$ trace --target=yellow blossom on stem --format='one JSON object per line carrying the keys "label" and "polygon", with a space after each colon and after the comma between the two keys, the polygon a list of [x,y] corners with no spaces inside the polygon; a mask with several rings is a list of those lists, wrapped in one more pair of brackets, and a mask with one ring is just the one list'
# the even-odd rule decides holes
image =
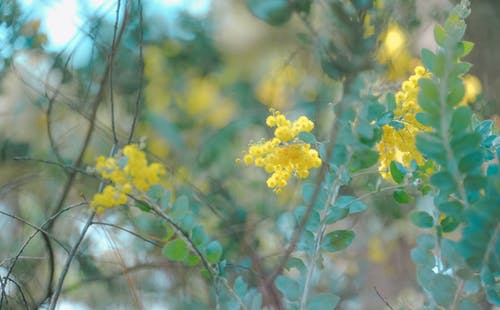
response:
{"label": "yellow blossom on stem", "polygon": [[311,132],[314,127],[314,123],[305,116],[299,117],[296,121],[292,122],[279,112],[271,109],[272,115],[268,116],[266,120],[267,126],[271,128],[276,127],[273,138],[269,140],[261,140],[259,143],[250,145],[248,151],[243,157],[243,162],[247,165],[253,164],[258,167],[263,167],[270,176],[265,183],[276,192],[280,192],[283,188],[287,186],[289,179],[293,176],[303,179],[309,177],[309,170],[313,168],[319,168],[322,163],[317,151],[311,148],[311,145],[302,141],[298,137],[299,133],[304,132]]}
{"label": "yellow blossom on stem", "polygon": [[159,163],[148,164],[145,153],[135,144],[124,146],[122,153],[115,157],[108,158],[101,156],[97,159],[96,170],[102,178],[110,181],[112,183],[105,186],[102,192],[95,195],[90,205],[99,212],[111,207],[125,204],[128,200],[128,194],[131,194],[134,190],[145,192],[152,186],[160,183],[160,177],[166,174],[165,168]]}
{"label": "yellow blossom on stem", "polygon": [[391,161],[395,161],[400,162],[404,167],[409,167],[413,159],[418,165],[422,165],[424,161],[422,154],[416,149],[415,140],[418,132],[431,130],[416,120],[416,114],[422,111],[418,103],[417,97],[419,89],[418,80],[421,78],[426,78],[430,77],[430,73],[425,70],[423,66],[417,66],[414,73],[407,81],[403,82],[401,90],[395,94],[396,103],[396,107],[394,111],[394,121],[400,123],[402,128],[398,129],[386,124],[382,127],[383,132],[381,140],[378,145],[378,149],[380,153],[380,162],[379,171],[384,178],[389,179],[390,175],[389,170]]}

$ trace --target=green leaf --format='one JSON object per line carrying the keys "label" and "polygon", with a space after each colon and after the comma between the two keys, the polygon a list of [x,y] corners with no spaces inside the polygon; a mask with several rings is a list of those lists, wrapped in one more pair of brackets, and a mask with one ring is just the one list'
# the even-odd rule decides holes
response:
{"label": "green leaf", "polygon": [[452,135],[457,135],[457,134],[462,132],[468,128],[469,128],[472,117],[472,113],[469,107],[467,106],[463,106],[456,108],[453,112],[451,121],[450,128]]}
{"label": "green leaf", "polygon": [[481,141],[481,137],[475,133],[467,133],[462,135],[456,136],[451,139],[450,144],[455,156],[459,158],[474,151],[478,149]]}
{"label": "green leaf", "polygon": [[440,50],[438,50],[438,52],[436,56],[434,70],[431,72],[437,77],[442,78],[444,77],[446,60],[447,56],[446,56],[444,51]]}
{"label": "green leaf", "polygon": [[493,125],[493,121],[491,120],[486,120],[482,122],[475,128],[475,132],[479,134],[484,137],[485,136],[489,135],[491,133],[491,129]]}
{"label": "green leaf", "polygon": [[162,239],[165,241],[167,241],[171,239],[175,234],[175,229],[169,225],[166,225],[165,228],[165,237]]}
{"label": "green leaf", "polygon": [[463,82],[461,78],[456,77],[456,78],[449,80],[448,89],[448,94],[446,98],[447,105],[450,107],[453,107],[460,103],[464,97],[465,93],[465,88]]}
{"label": "green leaf", "polygon": [[434,222],[433,217],[426,212],[422,211],[418,211],[410,214],[410,218],[413,224],[420,228],[432,228],[434,224]]}
{"label": "green leaf", "polygon": [[453,69],[450,75],[455,76],[461,76],[467,73],[471,69],[472,65],[471,63],[467,62],[459,62],[454,64]]}
{"label": "green leaf", "polygon": [[445,218],[441,220],[440,224],[444,233],[448,233],[454,231],[460,224],[460,222],[454,218],[450,216],[446,216]]}
{"label": "green leaf", "polygon": [[433,115],[429,113],[425,112],[418,112],[416,115],[416,120],[422,124],[426,126],[432,127],[435,128],[439,128],[440,122],[441,121],[439,115]]}
{"label": "green leaf", "polygon": [[458,166],[460,171],[465,174],[469,174],[475,171],[479,170],[483,162],[483,156],[482,152],[478,150],[471,153],[467,155],[460,159]]}
{"label": "green leaf", "polygon": [[199,248],[204,246],[209,240],[209,238],[205,231],[204,227],[200,225],[197,225],[192,229],[191,234],[191,238],[194,244]]}
{"label": "green leaf", "polygon": [[188,266],[194,266],[198,265],[201,261],[200,257],[194,254],[192,254],[190,253],[187,258],[186,257],[185,264]]}
{"label": "green leaf", "polygon": [[247,0],[247,4],[251,12],[258,18],[264,21],[273,26],[278,26],[283,24],[287,22],[290,18],[292,14],[292,9],[289,5],[287,0]]}
{"label": "green leaf", "polygon": [[361,212],[363,212],[368,207],[362,201],[357,199],[356,197],[352,196],[343,195],[338,198],[336,202],[336,208],[345,208],[349,210],[349,214],[353,214]]}
{"label": "green leaf", "polygon": [[134,205],[140,209],[141,210],[145,212],[149,212],[151,211],[151,207],[149,206],[147,202],[140,200],[134,200]]}
{"label": "green leaf", "polygon": [[315,137],[312,133],[308,132],[301,132],[298,134],[298,138],[302,141],[309,144],[312,144],[316,142],[316,138]]}
{"label": "green leaf", "polygon": [[438,210],[443,213],[450,216],[454,217],[458,219],[462,219],[464,207],[460,202],[456,201],[447,201],[449,202],[445,202],[438,205]]}
{"label": "green leaf", "polygon": [[189,253],[189,251],[188,247],[184,241],[180,239],[176,239],[172,241],[168,243],[167,243],[163,249],[163,255],[164,255],[169,259],[175,261],[182,261],[186,259]]}
{"label": "green leaf", "polygon": [[239,275],[236,279],[234,283],[233,288],[236,294],[241,298],[243,298],[245,295],[248,289],[248,286],[241,275]]}
{"label": "green leaf", "polygon": [[435,259],[431,251],[425,249],[421,247],[416,247],[418,248],[413,248],[410,253],[411,255],[412,261],[416,264],[424,266],[431,268],[434,267],[435,263]]}
{"label": "green leaf", "polygon": [[186,216],[186,215],[190,214],[189,201],[187,197],[183,195],[178,198],[174,203],[172,209],[171,216],[176,219],[180,219]]}
{"label": "green leaf", "polygon": [[306,310],[314,310],[333,309],[335,308],[340,300],[340,297],[336,296],[337,295],[326,293],[322,293],[324,294],[319,294],[312,297],[308,302]]}
{"label": "green leaf", "polygon": [[358,151],[356,152],[352,155],[350,164],[351,171],[356,171],[370,167],[377,163],[379,157],[379,153],[377,151],[371,150],[364,150],[362,151]]}
{"label": "green leaf", "polygon": [[342,250],[348,247],[352,242],[355,236],[354,232],[350,230],[337,230],[327,234],[324,238],[321,246],[323,250],[330,252],[334,252]]}
{"label": "green leaf", "polygon": [[348,151],[345,145],[341,144],[337,144],[333,149],[331,158],[330,159],[330,163],[331,163],[338,166],[343,164],[347,161]]}
{"label": "green leaf", "polygon": [[159,184],[154,184],[156,185],[151,186],[148,191],[147,194],[148,197],[155,201],[162,198],[164,194],[164,189],[163,185]]}
{"label": "green leaf", "polygon": [[222,246],[216,239],[208,244],[205,250],[205,253],[207,261],[211,264],[215,264],[215,263],[219,262],[222,255]]}
{"label": "green leaf", "polygon": [[430,181],[430,183],[438,188],[442,191],[447,192],[452,192],[455,188],[455,182],[452,175],[447,171],[441,171],[431,176]]}
{"label": "green leaf", "polygon": [[464,57],[468,55],[473,49],[474,45],[474,43],[469,41],[463,41],[459,43],[459,47],[460,46],[462,51],[459,57]]}
{"label": "green leaf", "polygon": [[458,247],[456,242],[449,239],[443,238],[441,240],[441,251],[442,255],[446,262],[448,264],[454,267],[458,267],[463,265],[464,263],[463,259],[459,252]]}
{"label": "green leaf", "polygon": [[416,146],[419,151],[425,156],[435,161],[439,164],[444,165],[447,163],[446,154],[446,150],[444,147],[442,140],[429,133],[419,133],[416,138]]}
{"label": "green leaf", "polygon": [[436,24],[434,28],[434,35],[436,42],[440,46],[444,48],[445,46],[446,48],[447,35],[445,30],[440,24]]}
{"label": "green leaf", "polygon": [[401,204],[404,204],[412,202],[415,199],[403,190],[399,189],[393,192],[393,197],[395,201]]}
{"label": "green leaf", "polygon": [[433,71],[436,57],[434,53],[428,49],[424,48],[423,48],[421,52],[421,57],[422,61],[427,69],[431,71]]}
{"label": "green leaf", "polygon": [[434,102],[439,102],[439,91],[437,85],[430,79],[426,78],[422,78],[418,80],[418,81],[420,88],[420,92],[424,94],[426,97]]}
{"label": "green leaf", "polygon": [[404,178],[407,173],[407,169],[400,163],[396,161],[391,161],[390,166],[390,171],[392,178],[397,184],[401,184],[403,182]]}
{"label": "green leaf", "polygon": [[394,116],[394,113],[392,112],[387,112],[381,116],[377,121],[377,125],[382,126],[389,123],[389,122],[393,120]]}
{"label": "green leaf", "polygon": [[330,208],[326,217],[326,223],[328,224],[332,224],[346,217],[349,213],[349,209],[345,208]]}
{"label": "green leaf", "polygon": [[276,287],[288,300],[293,301],[298,300],[300,292],[298,283],[295,280],[283,275],[278,275],[275,280],[275,283]]}
{"label": "green leaf", "polygon": [[306,271],[307,269],[307,268],[302,259],[295,257],[292,256],[287,259],[285,266],[286,269],[289,270],[293,268],[297,269],[301,273]]}
{"label": "green leaf", "polygon": [[451,276],[440,274],[436,274],[433,278],[432,282],[430,283],[428,287],[433,298],[437,304],[441,306],[446,307],[450,306],[454,299],[456,288],[455,282]]}

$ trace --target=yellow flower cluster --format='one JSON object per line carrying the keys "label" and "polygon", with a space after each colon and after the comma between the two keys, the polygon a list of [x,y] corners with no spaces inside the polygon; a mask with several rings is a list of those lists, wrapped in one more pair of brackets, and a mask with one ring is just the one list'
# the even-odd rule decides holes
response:
{"label": "yellow flower cluster", "polygon": [[387,80],[397,80],[407,75],[412,67],[413,59],[408,48],[407,37],[402,28],[397,23],[391,22],[388,27],[387,30],[380,35],[381,45],[376,54],[376,58],[379,63],[385,65],[387,68]]}
{"label": "yellow flower cluster", "polygon": [[378,149],[380,153],[380,162],[379,171],[384,178],[389,179],[390,177],[389,169],[391,161],[398,161],[404,166],[409,167],[412,160],[415,160],[418,165],[422,165],[424,161],[422,154],[418,151],[415,145],[416,134],[422,131],[427,131],[430,129],[423,125],[416,120],[416,114],[422,111],[417,101],[417,97],[419,89],[418,80],[421,78],[426,78],[430,77],[430,72],[427,72],[423,66],[417,66],[415,69],[415,74],[402,84],[402,90],[396,93],[396,108],[394,111],[394,118],[396,122],[400,122],[405,127],[399,130],[389,125],[384,125],[382,138],[378,145]]}
{"label": "yellow flower cluster", "polygon": [[258,167],[264,167],[265,171],[271,175],[266,182],[268,187],[279,193],[283,188],[287,186],[289,179],[293,176],[303,179],[309,177],[309,170],[313,168],[319,168],[322,163],[317,151],[311,148],[311,145],[298,139],[299,132],[311,132],[314,127],[314,123],[305,116],[301,116],[293,123],[278,111],[271,110],[272,114],[266,118],[266,124],[271,128],[276,127],[273,138],[269,140],[263,140],[256,144],[250,145],[248,153],[244,155],[243,162],[248,165],[253,164]]}
{"label": "yellow flower cluster", "polygon": [[139,191],[145,192],[152,186],[160,183],[160,177],[166,174],[165,168],[159,163],[148,164],[145,153],[135,144],[124,146],[123,152],[116,157],[107,157],[101,156],[97,159],[96,170],[104,179],[110,180],[113,183],[106,185],[102,192],[95,195],[91,203],[91,207],[96,208],[97,212],[102,212],[104,209],[124,204],[128,201],[127,195],[131,193],[135,189]]}

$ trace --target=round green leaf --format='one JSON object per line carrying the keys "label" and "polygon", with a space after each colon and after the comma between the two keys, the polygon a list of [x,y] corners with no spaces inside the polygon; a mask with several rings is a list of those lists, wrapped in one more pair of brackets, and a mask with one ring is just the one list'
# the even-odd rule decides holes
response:
{"label": "round green leaf", "polygon": [[354,232],[350,230],[337,230],[327,234],[324,238],[322,245],[322,249],[329,252],[334,252],[342,250],[348,247],[352,242],[355,236]]}
{"label": "round green leaf", "polygon": [[407,170],[403,165],[398,162],[394,161],[391,161],[390,166],[390,172],[393,179],[397,184],[401,184],[402,183],[407,172]]}
{"label": "round green leaf", "polygon": [[218,241],[214,240],[208,244],[206,249],[205,252],[206,258],[209,263],[213,264],[218,263],[222,255],[222,247],[220,243]]}
{"label": "round green leaf", "polygon": [[423,211],[417,211],[419,212],[415,212],[411,213],[410,218],[411,220],[417,227],[422,228],[432,228],[434,224],[434,221],[432,216],[427,213]]}
{"label": "round green leaf", "polygon": [[413,201],[413,197],[411,196],[403,190],[395,190],[393,193],[393,197],[395,201],[401,204],[405,204],[410,202]]}
{"label": "round green leaf", "polygon": [[163,253],[168,259],[176,261],[182,261],[188,257],[189,251],[188,247],[184,241],[180,239],[176,239],[172,241],[168,243],[167,243],[163,249]]}
{"label": "round green leaf", "polygon": [[283,275],[280,275],[276,277],[275,282],[276,287],[288,300],[293,301],[298,299],[299,297],[300,289],[299,291],[299,286],[296,280],[295,280]]}

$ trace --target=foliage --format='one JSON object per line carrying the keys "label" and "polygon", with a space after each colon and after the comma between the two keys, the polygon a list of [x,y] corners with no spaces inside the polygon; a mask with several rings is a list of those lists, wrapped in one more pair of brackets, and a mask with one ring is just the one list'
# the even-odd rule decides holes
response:
{"label": "foliage", "polygon": [[[464,0],[448,12],[445,22],[434,27],[435,50],[423,48],[419,58],[413,56],[409,44],[413,29],[392,17],[408,12],[412,1],[372,1],[246,0],[242,5],[250,20],[263,29],[268,41],[247,52],[230,45],[216,30],[217,10],[204,17],[180,12],[175,35],[159,33],[155,23],[162,20],[149,9],[149,2],[117,0],[113,19],[89,11],[85,38],[70,52],[51,53],[39,22],[22,15],[19,3],[0,4],[5,40],[12,48],[1,55],[4,65],[1,70],[8,113],[13,115],[2,132],[2,190],[0,219],[7,219],[0,245],[0,308],[54,308],[64,302],[83,303],[90,308],[104,307],[198,309],[343,309],[391,306],[433,309],[476,309],[500,305],[500,142],[494,122],[472,112],[470,105],[483,99],[481,81],[469,73],[472,65],[462,60],[472,51],[474,44],[463,39],[470,10],[468,0]],[[91,42],[86,66],[71,63],[82,42]],[[283,47],[272,36],[279,36],[289,50],[298,49],[286,59],[266,60]],[[31,77],[24,67],[32,61],[45,69]],[[28,134],[19,134],[18,125],[29,126]],[[379,288],[394,291],[386,298]]]}

